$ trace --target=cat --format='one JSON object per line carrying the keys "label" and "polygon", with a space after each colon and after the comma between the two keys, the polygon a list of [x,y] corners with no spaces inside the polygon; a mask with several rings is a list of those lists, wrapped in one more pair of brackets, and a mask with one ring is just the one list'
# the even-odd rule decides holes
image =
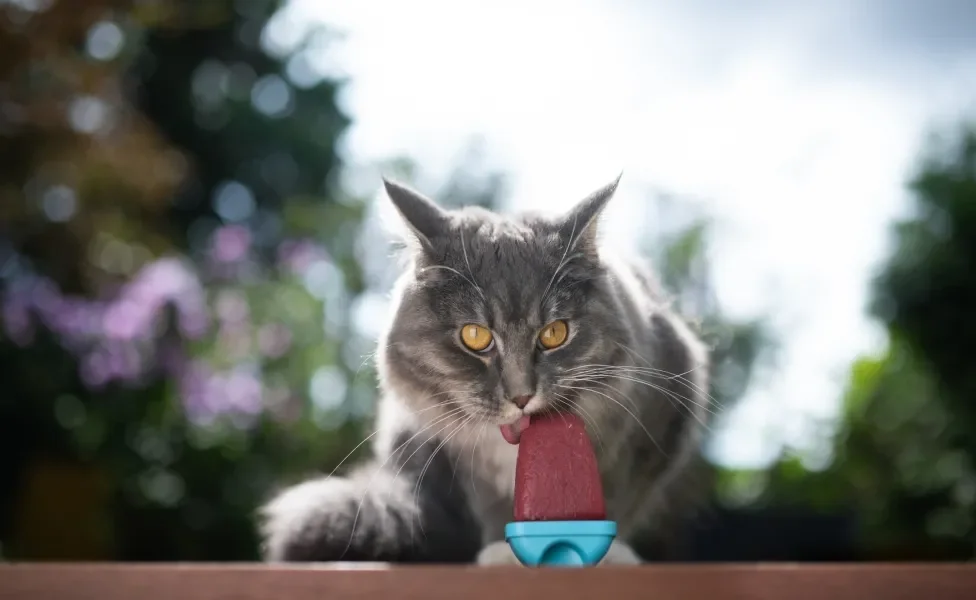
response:
{"label": "cat", "polygon": [[598,244],[599,218],[617,188],[620,176],[557,216],[523,213],[507,216],[478,207],[447,210],[409,187],[384,179],[384,188],[406,227],[406,268],[394,287],[392,319],[378,343],[377,367],[381,391],[371,457],[345,474],[312,479],[282,490],[259,510],[263,558],[268,561],[356,561],[515,564],[516,560],[504,539],[504,524],[512,520],[516,442],[530,415],[546,411],[574,411],[584,419],[598,456],[609,518],[618,522],[618,537],[602,564],[636,564],[642,560],[627,541],[642,531],[660,529],[695,503],[686,497],[699,461],[700,435],[709,417],[708,350],[686,321],[673,311],[652,272],[639,263],[614,257]]}

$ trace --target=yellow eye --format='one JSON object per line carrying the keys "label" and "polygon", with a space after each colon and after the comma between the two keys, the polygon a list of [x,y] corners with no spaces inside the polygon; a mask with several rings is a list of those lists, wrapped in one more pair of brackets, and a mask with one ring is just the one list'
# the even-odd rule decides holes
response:
{"label": "yellow eye", "polygon": [[469,349],[476,352],[480,352],[489,348],[493,342],[493,336],[489,329],[479,325],[473,324],[468,324],[461,327],[460,335],[462,343]]}
{"label": "yellow eye", "polygon": [[566,322],[562,320],[557,320],[547,325],[540,333],[538,338],[541,345],[547,349],[554,349],[564,344],[568,337],[568,326]]}

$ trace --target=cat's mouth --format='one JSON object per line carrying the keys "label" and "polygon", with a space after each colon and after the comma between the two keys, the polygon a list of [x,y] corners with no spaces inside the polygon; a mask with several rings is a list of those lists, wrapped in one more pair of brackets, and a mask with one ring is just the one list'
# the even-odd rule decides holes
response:
{"label": "cat's mouth", "polygon": [[517,445],[519,442],[521,434],[530,424],[530,416],[524,415],[513,423],[500,425],[500,430],[503,437],[509,444]]}

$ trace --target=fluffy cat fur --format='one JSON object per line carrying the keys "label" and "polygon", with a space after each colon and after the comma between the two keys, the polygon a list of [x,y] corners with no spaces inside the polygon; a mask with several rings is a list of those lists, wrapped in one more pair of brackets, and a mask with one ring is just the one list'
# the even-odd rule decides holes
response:
{"label": "fluffy cat fur", "polygon": [[[517,421],[523,413],[572,410],[583,416],[599,456],[609,518],[618,521],[619,538],[604,563],[635,563],[639,559],[626,542],[641,530],[662,531],[666,524],[695,505],[688,493],[696,472],[699,436],[709,412],[707,351],[691,329],[669,307],[652,274],[640,264],[617,259],[597,246],[598,218],[617,187],[619,177],[556,218],[527,214],[504,216],[474,206],[448,212],[410,188],[386,180],[386,191],[409,230],[408,267],[395,285],[392,321],[379,343],[378,365],[381,393],[371,458],[344,474],[313,479],[283,490],[260,510],[264,558],[271,561],[343,561],[512,563],[515,559],[503,540],[503,527],[511,518],[517,446],[504,442],[498,426]],[[493,333],[494,343],[485,353],[470,352],[460,341],[459,328],[468,323],[482,324]],[[569,324],[568,342],[552,351],[538,345],[538,332],[556,318]],[[532,396],[523,412],[511,399]]]}

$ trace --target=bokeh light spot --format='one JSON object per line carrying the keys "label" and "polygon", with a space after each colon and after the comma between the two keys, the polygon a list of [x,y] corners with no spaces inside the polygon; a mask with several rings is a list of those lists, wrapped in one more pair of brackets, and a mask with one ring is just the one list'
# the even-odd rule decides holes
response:
{"label": "bokeh light spot", "polygon": [[139,478],[139,486],[146,498],[163,506],[175,506],[182,500],[185,492],[185,485],[181,477],[165,469],[150,469],[142,474]]}
{"label": "bokeh light spot", "polygon": [[95,24],[89,31],[86,42],[86,51],[93,58],[98,60],[107,61],[116,57],[122,49],[124,41],[124,36],[122,31],[116,23],[109,21],[103,21]]}
{"label": "bokeh light spot", "polygon": [[311,61],[307,52],[301,51],[290,57],[286,64],[285,71],[287,78],[292,85],[301,89],[307,89],[322,81],[323,77],[316,71]]}
{"label": "bokeh light spot", "polygon": [[303,278],[303,282],[308,292],[317,299],[323,300],[329,297],[331,288],[342,284],[340,276],[335,267],[332,263],[324,260],[319,260],[310,265],[305,272]]}
{"label": "bokeh light spot", "polygon": [[224,220],[230,222],[239,222],[248,219],[253,213],[256,207],[255,199],[250,189],[239,181],[225,181],[217,186],[214,192],[213,203],[215,212]]}
{"label": "bokeh light spot", "polygon": [[76,131],[89,134],[94,133],[104,128],[108,121],[110,110],[108,104],[101,99],[93,96],[81,96],[74,99],[69,105],[68,116],[71,127]]}
{"label": "bokeh light spot", "polygon": [[42,197],[42,208],[47,218],[53,222],[64,222],[68,221],[76,214],[77,208],[77,199],[74,190],[67,186],[61,185],[56,185],[45,191]]}
{"label": "bokeh light spot", "polygon": [[323,366],[316,370],[310,380],[309,387],[309,394],[317,411],[330,412],[340,407],[345,397],[348,384],[345,375],[341,369],[333,366]]}
{"label": "bokeh light spot", "polygon": [[291,87],[280,76],[272,74],[262,77],[254,84],[251,94],[251,101],[256,110],[270,117],[278,118],[287,115],[291,110],[293,101]]}
{"label": "bokeh light spot", "polygon": [[220,105],[224,100],[229,92],[231,75],[227,68],[220,62],[216,60],[205,60],[194,70],[191,86],[194,99],[199,107],[205,109],[211,109]]}

